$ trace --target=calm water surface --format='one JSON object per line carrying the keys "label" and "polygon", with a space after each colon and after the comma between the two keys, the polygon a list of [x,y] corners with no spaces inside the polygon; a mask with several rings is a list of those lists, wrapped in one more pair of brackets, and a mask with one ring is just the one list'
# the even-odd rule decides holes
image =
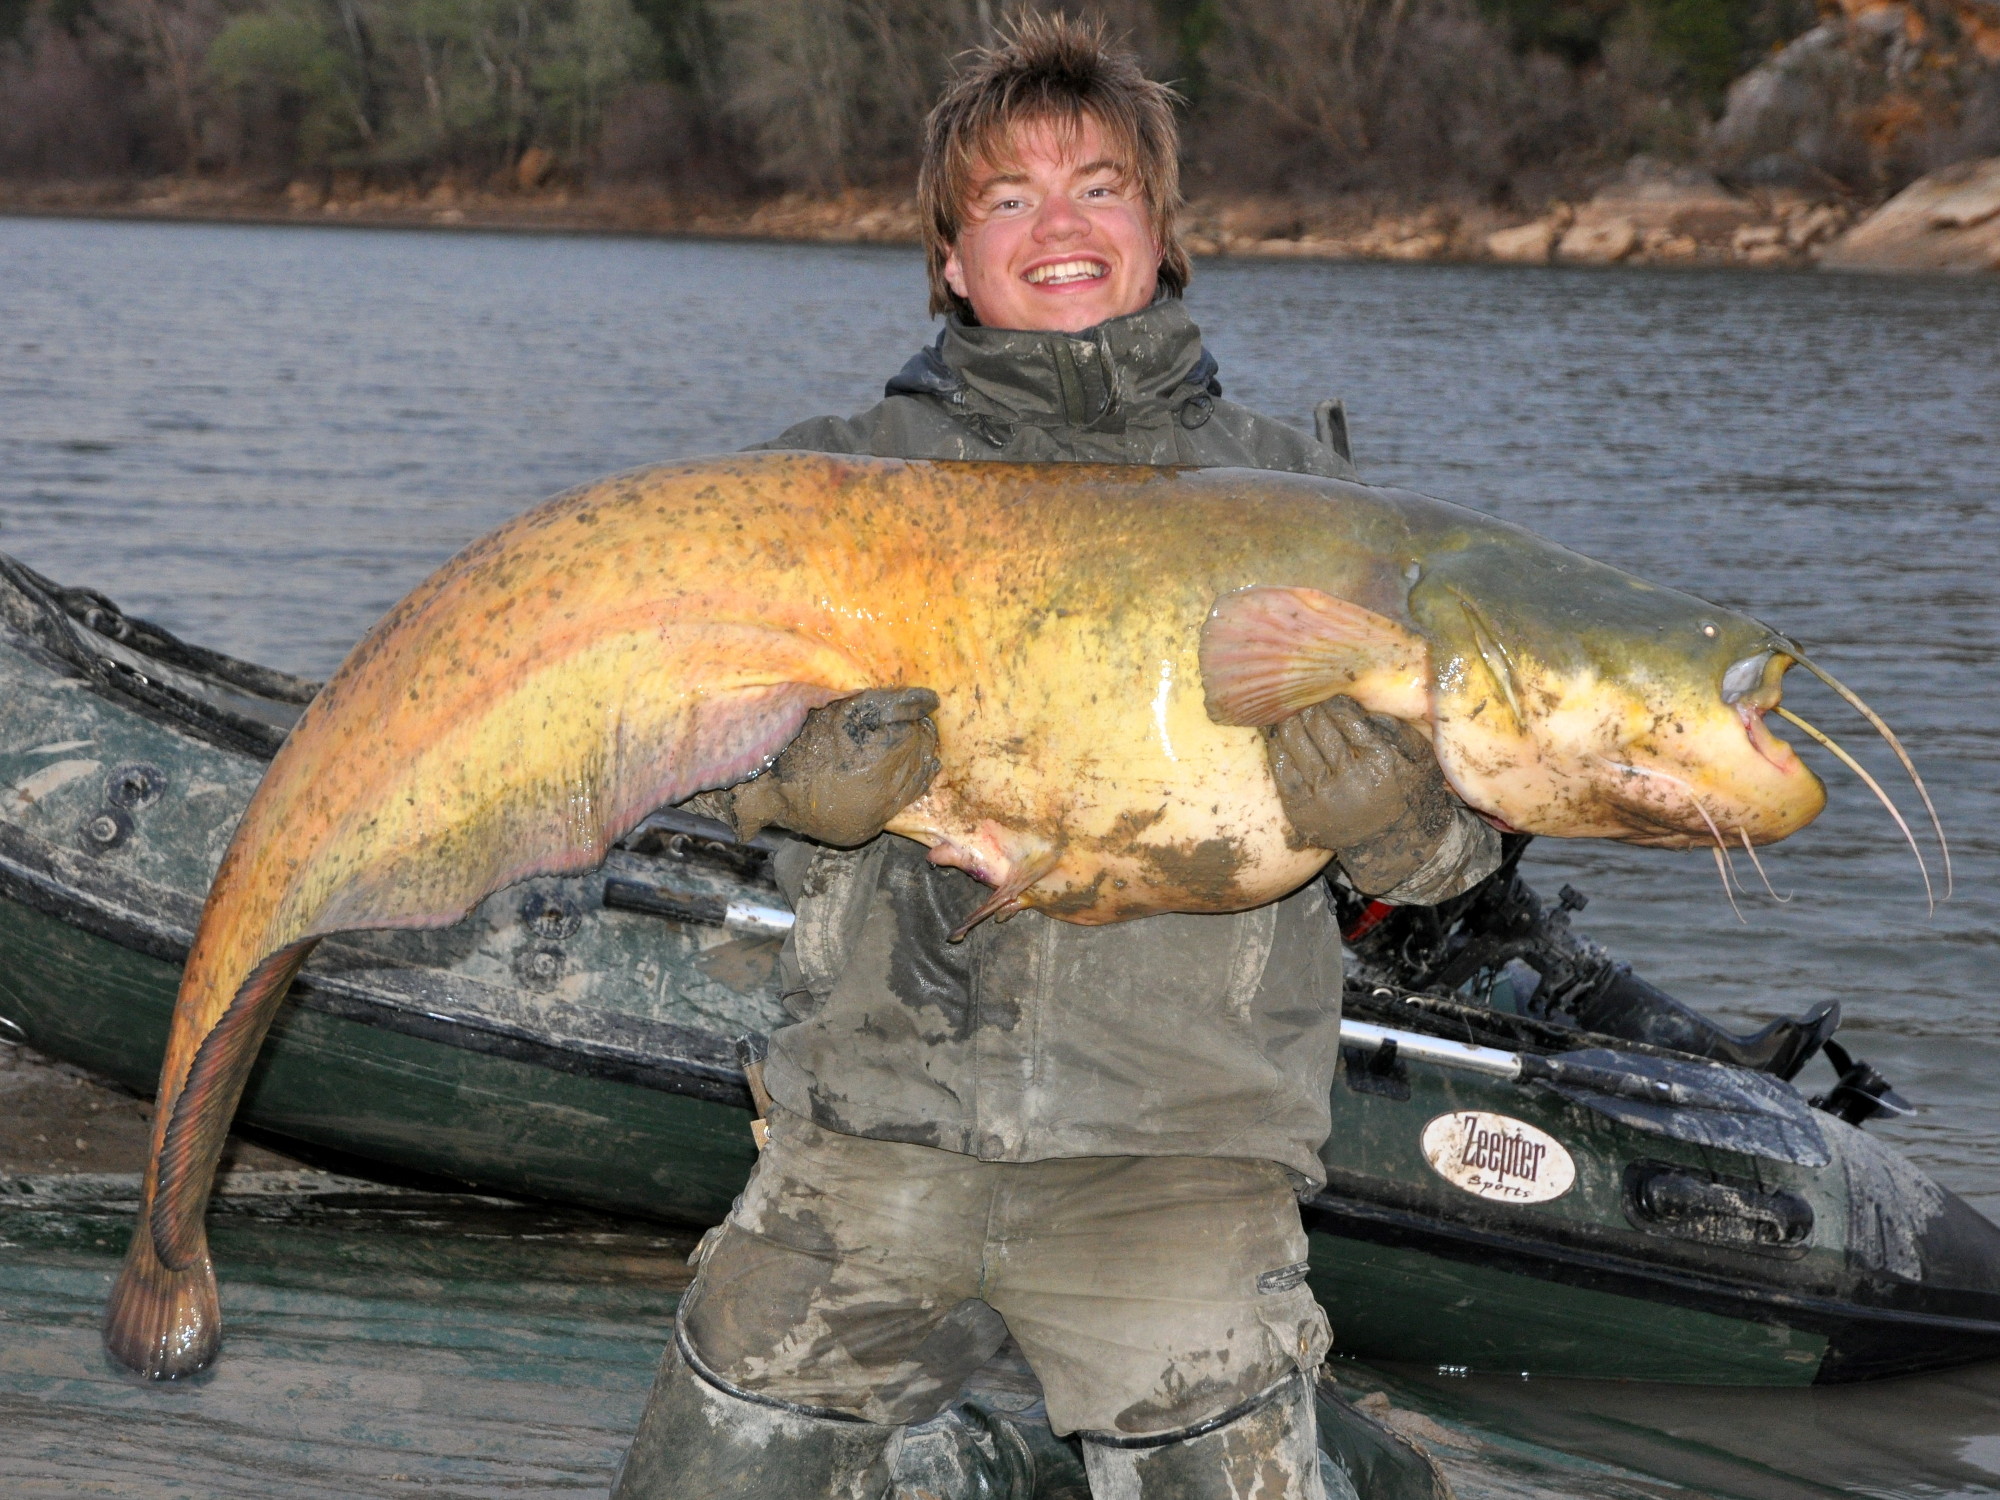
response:
{"label": "calm water surface", "polygon": [[[1538,844],[1536,883],[1574,882],[1594,898],[1578,925],[1682,997],[1747,1023],[1837,995],[1851,1018],[1843,1040],[1884,1068],[1921,1111],[1882,1132],[1991,1214],[2000,1206],[2000,705],[2000,283],[1804,276],[1229,263],[1202,266],[1192,299],[1233,396],[1301,424],[1317,399],[1345,397],[1364,474],[1484,508],[1647,576],[1754,612],[1801,639],[1900,728],[1930,780],[1957,854],[1958,896],[1929,917],[1911,855],[1865,790],[1811,750],[1834,795],[1820,822],[1765,857],[1787,905],[1742,896],[1739,922],[1705,856]],[[0,548],[209,645],[305,673],[324,674],[380,612],[463,542],[553,491],[625,466],[757,442],[805,415],[860,409],[928,332],[918,259],[898,250],[0,220]],[[1476,1483],[1499,1493],[1659,1493],[1632,1471],[1719,1495],[1968,1495],[2000,1492],[2000,1375],[1978,1373],[1850,1391],[1781,1394],[1400,1379],[1404,1397],[1489,1438]],[[1831,695],[1795,674],[1788,699],[1862,753],[1893,788],[1892,765]]]}

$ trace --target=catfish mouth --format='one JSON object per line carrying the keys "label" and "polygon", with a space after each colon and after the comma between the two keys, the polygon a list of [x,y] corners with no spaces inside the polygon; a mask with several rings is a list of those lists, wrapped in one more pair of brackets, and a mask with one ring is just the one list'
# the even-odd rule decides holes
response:
{"label": "catfish mouth", "polygon": [[[1711,845],[1720,851],[1739,841],[1745,848],[1786,836],[1796,828],[1791,818],[1780,814],[1775,830],[1768,819],[1775,806],[1764,809],[1765,817],[1751,815],[1748,807],[1731,806],[1732,799],[1718,788],[1697,790],[1697,778],[1689,768],[1643,763],[1652,757],[1626,755],[1616,758],[1597,756],[1603,768],[1619,773],[1623,793],[1613,800],[1635,822],[1623,841],[1660,847],[1696,847]],[[1789,780],[1806,771],[1789,742],[1771,733],[1765,715],[1781,711],[1782,679],[1796,659],[1776,641],[1733,662],[1720,676],[1719,699],[1741,724],[1749,750],[1772,771]]]}
{"label": "catfish mouth", "polygon": [[[1729,849],[1779,841],[1812,820],[1823,804],[1823,789],[1786,740],[1771,732],[1766,715],[1790,716],[1781,707],[1783,677],[1797,659],[1781,638],[1770,637],[1703,684],[1699,676],[1650,712],[1651,723],[1636,734],[1631,720],[1618,715],[1596,721],[1595,730],[1562,751],[1545,741],[1542,752],[1551,765],[1567,765],[1575,778],[1574,817],[1596,836],[1649,847]],[[1481,813],[1502,832],[1513,831],[1490,813]],[[1662,718],[1674,726],[1672,735],[1659,732]]]}
{"label": "catfish mouth", "polygon": [[1773,645],[1736,661],[1724,673],[1721,680],[1721,700],[1735,711],[1755,752],[1775,769],[1788,775],[1800,765],[1790,744],[1771,733],[1764,717],[1781,706],[1783,675],[1796,663],[1792,656]]}

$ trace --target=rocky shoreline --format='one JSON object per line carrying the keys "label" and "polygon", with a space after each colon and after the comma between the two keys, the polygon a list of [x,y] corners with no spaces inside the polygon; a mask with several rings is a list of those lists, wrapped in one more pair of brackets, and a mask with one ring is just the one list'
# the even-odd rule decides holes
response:
{"label": "rocky shoreline", "polygon": [[[1586,201],[1551,203],[1531,219],[1483,207],[1440,204],[1412,212],[1384,212],[1352,200],[1309,204],[1262,198],[1196,199],[1185,216],[1186,242],[1194,255],[1465,263],[1722,266],[1779,269],[2000,270],[2000,159],[1960,164],[1921,180],[1869,215],[1848,201],[1789,189],[1734,193],[1705,173],[1639,158]],[[0,182],[0,214],[226,222],[339,224],[378,227],[639,234],[811,242],[915,244],[919,225],[915,199],[859,191],[831,197],[784,196],[755,203],[706,198],[635,187],[552,184],[531,151],[512,175],[475,186],[446,181],[423,189],[383,186],[343,172],[278,184],[209,178],[63,183]]]}

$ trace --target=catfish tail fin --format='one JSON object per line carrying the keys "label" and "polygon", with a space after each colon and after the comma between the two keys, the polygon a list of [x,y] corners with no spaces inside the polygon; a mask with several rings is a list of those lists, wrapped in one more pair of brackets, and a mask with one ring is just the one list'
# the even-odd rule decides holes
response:
{"label": "catfish tail fin", "polygon": [[220,1345],[220,1315],[216,1280],[205,1248],[184,1270],[169,1270],[154,1253],[150,1234],[142,1215],[107,1307],[102,1336],[108,1353],[120,1363],[151,1380],[170,1380],[198,1372],[212,1361]]}
{"label": "catfish tail fin", "polygon": [[220,1343],[219,1299],[203,1228],[203,1215],[229,1124],[262,1040],[291,981],[318,940],[310,937],[278,949],[252,970],[221,1017],[202,1040],[177,1093],[163,1077],[161,1101],[166,1118],[130,1248],[108,1303],[104,1328],[105,1347],[115,1359],[152,1380],[173,1379],[197,1372],[213,1360]]}

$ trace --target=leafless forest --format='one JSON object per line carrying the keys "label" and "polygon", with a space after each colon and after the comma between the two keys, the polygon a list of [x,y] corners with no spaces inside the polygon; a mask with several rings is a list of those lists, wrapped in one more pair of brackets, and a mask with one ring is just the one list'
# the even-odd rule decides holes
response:
{"label": "leafless forest", "polygon": [[[276,184],[335,174],[407,187],[635,183],[743,197],[889,187],[908,182],[918,125],[955,55],[987,38],[1013,7],[1007,0],[0,0],[0,178],[75,180],[197,175]],[[1873,197],[1941,161],[2000,148],[2000,4],[1993,0],[1849,0],[1845,10],[1807,0],[1100,0],[1067,8],[1101,15],[1186,96],[1187,179],[1194,193],[1530,204],[1571,189],[1636,155],[1797,177],[1824,189]],[[1745,74],[1797,53],[1807,35],[1832,39],[1759,95],[1757,119],[1716,132]],[[1895,38],[1867,19],[1887,10],[1904,19]]]}

